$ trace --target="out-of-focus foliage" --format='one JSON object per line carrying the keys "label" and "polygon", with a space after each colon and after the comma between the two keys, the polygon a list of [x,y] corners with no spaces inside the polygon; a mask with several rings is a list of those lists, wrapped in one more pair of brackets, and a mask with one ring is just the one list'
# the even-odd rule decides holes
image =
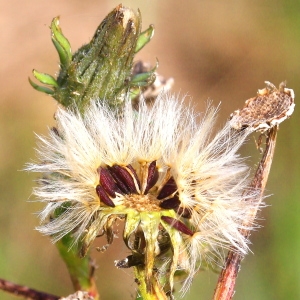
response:
{"label": "out-of-focus foliage", "polygon": [[[186,1],[156,0],[148,1],[128,0],[122,4],[141,10],[144,30],[153,22],[156,32],[152,41],[137,57],[154,64],[157,56],[160,62],[159,73],[165,76],[175,78],[174,91],[192,96],[197,108],[202,111],[209,96],[217,105],[221,100],[220,123],[224,122],[232,111],[242,106],[246,99],[254,96],[258,88],[263,88],[265,79],[277,84],[287,79],[287,87],[295,89],[296,99],[295,114],[281,126],[267,193],[272,196],[265,199],[269,206],[262,211],[260,223],[263,227],[251,236],[253,254],[247,255],[237,282],[235,300],[294,299],[300,299],[300,217],[300,162],[299,153],[300,145],[298,104],[300,69],[300,12],[299,1],[257,1]],[[33,213],[42,208],[40,204],[26,202],[30,195],[33,184],[34,175],[19,171],[34,154],[33,148],[35,144],[34,131],[41,134],[46,132],[46,127],[53,125],[53,114],[57,105],[52,99],[33,90],[29,85],[27,79],[33,67],[53,75],[57,71],[59,59],[51,43],[49,26],[53,17],[60,15],[61,24],[74,49],[89,41],[100,21],[120,1],[72,0],[47,2],[35,0],[17,3],[1,0],[1,45],[0,136],[0,277],[55,294],[67,294],[71,292],[71,284],[64,266],[50,241],[33,230],[39,221]],[[93,250],[92,254],[99,266],[97,271],[98,283],[103,299],[132,299],[136,293],[131,270],[115,270],[113,259],[123,259],[127,254],[126,249],[121,250],[121,245],[115,244],[103,254]],[[186,299],[210,299],[218,276],[210,272],[202,272],[198,277]],[[254,166],[259,157],[253,139],[243,149],[250,155],[255,155],[248,161]],[[0,298],[6,300],[18,298],[0,292]],[[106,243],[99,238],[96,245]]]}

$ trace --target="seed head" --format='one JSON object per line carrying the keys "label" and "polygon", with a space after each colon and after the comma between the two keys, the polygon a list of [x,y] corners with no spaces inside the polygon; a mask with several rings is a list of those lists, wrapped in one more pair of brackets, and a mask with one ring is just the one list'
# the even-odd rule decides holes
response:
{"label": "seed head", "polygon": [[[128,100],[123,110],[118,116],[100,101],[91,104],[84,114],[60,108],[56,114],[57,128],[50,131],[48,137],[38,137],[39,141],[37,152],[39,162],[28,165],[28,170],[43,173],[43,178],[39,180],[40,185],[33,191],[38,199],[47,204],[40,214],[43,224],[37,229],[44,234],[52,236],[54,242],[71,232],[75,240],[82,243],[82,254],[84,255],[98,234],[106,234],[108,243],[112,243],[114,235],[113,226],[118,219],[124,220],[125,224],[123,238],[132,255],[123,260],[116,261],[116,267],[144,266],[147,288],[151,290],[151,280],[165,274],[169,277],[170,289],[172,291],[174,273],[178,270],[183,270],[188,274],[183,289],[185,291],[203,261],[215,262],[223,258],[225,251],[232,246],[243,253],[248,252],[247,241],[240,232],[243,222],[253,205],[243,194],[248,185],[249,170],[237,152],[245,140],[247,133],[238,132],[230,127],[228,123],[213,136],[216,113],[216,109],[209,107],[204,115],[197,116],[190,107],[185,107],[182,101],[173,96],[162,93],[151,107],[142,100],[136,111]],[[253,197],[253,193],[244,193],[248,198]]]}

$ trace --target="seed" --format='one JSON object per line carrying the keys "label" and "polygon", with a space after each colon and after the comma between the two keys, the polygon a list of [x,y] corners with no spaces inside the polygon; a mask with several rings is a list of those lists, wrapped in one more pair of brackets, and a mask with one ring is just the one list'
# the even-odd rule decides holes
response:
{"label": "seed", "polygon": [[114,203],[106,193],[104,189],[101,185],[97,185],[96,188],[96,192],[99,197],[101,202],[102,202],[108,206],[113,207],[115,207],[115,204]]}
{"label": "seed", "polygon": [[144,192],[145,196],[149,191],[156,183],[158,179],[159,176],[158,171],[156,167],[156,161],[154,161],[150,163],[148,169],[147,184]]}
{"label": "seed", "polygon": [[108,169],[102,168],[101,167],[97,170],[100,172],[100,179],[99,181],[101,185],[104,189],[107,194],[112,197],[115,198],[116,196],[115,192],[120,193],[122,194],[121,190],[118,187],[111,174]]}
{"label": "seed", "polygon": [[128,194],[130,194],[130,191],[126,184],[122,181],[124,181],[122,177],[121,177],[119,173],[115,168],[111,167],[108,166],[108,169],[110,172],[117,185],[123,193]]}
{"label": "seed", "polygon": [[175,181],[173,177],[171,177],[162,188],[157,197],[159,200],[163,199],[171,195],[177,191],[177,186]]}
{"label": "seed", "polygon": [[162,216],[161,219],[168,224],[179,231],[187,235],[193,236],[194,233],[188,228],[185,224],[178,220],[168,216]]}
{"label": "seed", "polygon": [[160,207],[166,209],[177,209],[181,203],[177,195],[173,196],[175,197],[165,200],[159,204]]}
{"label": "seed", "polygon": [[134,181],[131,174],[123,167],[122,167],[118,165],[114,165],[112,168],[119,177],[121,179],[128,189],[130,193],[137,193],[137,192]]}

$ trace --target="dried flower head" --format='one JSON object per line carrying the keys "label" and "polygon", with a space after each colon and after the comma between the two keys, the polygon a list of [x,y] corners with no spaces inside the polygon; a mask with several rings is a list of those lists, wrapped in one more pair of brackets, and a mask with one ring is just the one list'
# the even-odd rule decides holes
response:
{"label": "dried flower head", "polygon": [[[190,107],[186,107],[175,97],[162,93],[151,107],[142,100],[136,111],[128,101],[119,116],[103,103],[92,103],[84,114],[61,108],[56,114],[57,128],[49,131],[49,137],[39,137],[38,154],[39,162],[28,165],[27,170],[44,173],[34,194],[47,205],[40,215],[43,224],[38,228],[42,233],[52,236],[55,242],[68,233],[72,233],[74,237],[81,245],[84,254],[98,234],[105,234],[109,243],[113,241],[114,233],[113,227],[117,219],[125,220],[123,239],[133,254],[122,260],[116,262],[117,267],[143,266],[147,288],[151,290],[154,280],[159,281],[159,277],[168,274],[170,285],[164,288],[172,291],[174,272],[183,269],[188,275],[183,287],[185,291],[203,260],[213,262],[223,257],[226,250],[232,246],[243,253],[247,252],[247,241],[239,231],[253,204],[242,193],[247,189],[249,170],[237,152],[246,137],[246,133],[236,131],[227,124],[220,131],[213,135],[216,112],[211,106],[203,116],[197,116]],[[250,192],[247,197],[253,197]]]}

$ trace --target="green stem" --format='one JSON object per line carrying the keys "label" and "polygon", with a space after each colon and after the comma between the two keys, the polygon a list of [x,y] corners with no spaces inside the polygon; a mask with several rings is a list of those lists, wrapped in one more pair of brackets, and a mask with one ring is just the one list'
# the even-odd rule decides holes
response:
{"label": "green stem", "polygon": [[168,300],[168,299],[162,287],[155,276],[152,276],[150,283],[150,288],[148,285],[146,280],[146,274],[144,266],[135,266],[134,269],[135,278],[139,288],[139,294],[136,299],[143,300]]}
{"label": "green stem", "polygon": [[89,255],[82,258],[79,254],[78,247],[75,245],[73,245],[74,240],[70,234],[68,234],[56,243],[58,250],[67,267],[75,290],[88,291],[89,295],[93,296],[95,300],[99,300],[100,298],[96,285],[94,275],[94,266]]}

